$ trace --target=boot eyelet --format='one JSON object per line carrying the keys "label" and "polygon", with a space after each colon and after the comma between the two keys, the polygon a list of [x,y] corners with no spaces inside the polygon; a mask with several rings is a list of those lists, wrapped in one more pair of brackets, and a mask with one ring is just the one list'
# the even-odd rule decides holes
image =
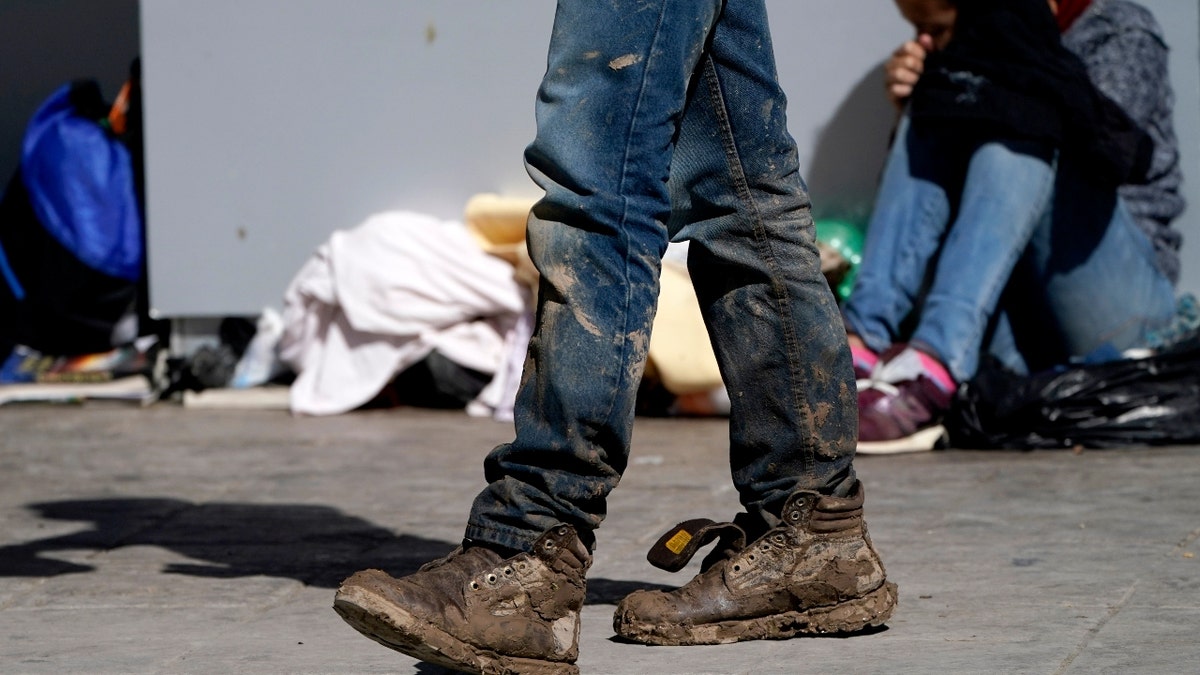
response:
{"label": "boot eyelet", "polygon": [[789,520],[796,521],[800,520],[801,515],[799,511],[794,511],[789,514]]}
{"label": "boot eyelet", "polygon": [[781,533],[774,535],[773,539],[776,543],[781,544],[785,543],[785,539],[784,534]]}
{"label": "boot eyelet", "polygon": [[469,585],[472,590],[476,590],[476,591],[480,590],[480,585],[478,581],[471,581]]}
{"label": "boot eyelet", "polygon": [[769,544],[764,543],[761,547],[761,549],[765,552],[770,551],[770,547],[771,548]]}
{"label": "boot eyelet", "polygon": [[741,565],[735,565],[734,564],[733,569],[735,572],[739,572],[741,569]]}
{"label": "boot eyelet", "polygon": [[748,560],[752,562],[753,561],[755,560],[755,556],[754,554],[750,554],[749,556],[748,554]]}
{"label": "boot eyelet", "polygon": [[545,550],[550,551],[554,550],[556,546],[555,546],[554,542],[550,541],[547,541],[544,546]]}
{"label": "boot eyelet", "polygon": [[505,567],[503,570],[503,574],[507,577],[511,577],[514,573],[514,569],[511,567]]}
{"label": "boot eyelet", "polygon": [[567,528],[564,526],[557,529],[556,534],[559,536],[566,536],[568,532]]}
{"label": "boot eyelet", "polygon": [[486,579],[489,584],[493,584],[497,582],[498,577],[493,573],[487,575]]}

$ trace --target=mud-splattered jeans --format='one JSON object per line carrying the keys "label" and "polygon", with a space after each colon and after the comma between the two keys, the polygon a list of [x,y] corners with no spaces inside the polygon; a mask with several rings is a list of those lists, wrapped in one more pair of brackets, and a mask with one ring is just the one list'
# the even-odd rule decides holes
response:
{"label": "mud-splattered jeans", "polygon": [[[867,235],[863,263],[844,311],[847,325],[877,352],[898,341],[917,341],[938,355],[959,382],[975,375],[983,352],[1018,372],[1048,368],[1073,358],[1101,362],[1119,357],[1122,350],[1143,345],[1147,333],[1168,323],[1175,310],[1173,285],[1156,264],[1154,247],[1114,191],[1093,185],[1076,166],[1055,162],[1052,150],[1013,143],[970,143],[936,134],[916,134],[905,117],[889,156]],[[915,309],[918,318],[908,337],[903,333]]]}
{"label": "mud-splattered jeans", "polygon": [[527,171],[546,192],[527,223],[530,254],[541,274],[537,321],[516,406],[516,440],[495,449],[485,461],[487,488],[475,499],[466,537],[513,548],[527,548],[548,528],[561,521],[575,526],[588,544],[606,512],[606,499],[627,467],[636,391],[644,368],[659,285],[660,262],[670,239],[690,241],[688,267],[731,400],[730,459],[734,483],[746,510],[770,520],[797,487],[844,496],[854,483],[852,460],[857,433],[855,388],[844,332],[833,296],[821,275],[807,190],[799,172],[796,147],[785,125],[785,97],[779,89],[763,0],[559,0],[546,73],[537,98],[537,136],[526,152]]}

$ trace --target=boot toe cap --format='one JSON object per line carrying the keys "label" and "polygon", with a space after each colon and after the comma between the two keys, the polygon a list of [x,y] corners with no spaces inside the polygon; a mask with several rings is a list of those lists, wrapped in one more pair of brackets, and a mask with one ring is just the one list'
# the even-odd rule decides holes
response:
{"label": "boot toe cap", "polygon": [[644,624],[668,624],[681,623],[684,617],[672,596],[661,591],[640,590],[632,593],[623,599],[618,605],[615,615],[615,623],[627,625]]}

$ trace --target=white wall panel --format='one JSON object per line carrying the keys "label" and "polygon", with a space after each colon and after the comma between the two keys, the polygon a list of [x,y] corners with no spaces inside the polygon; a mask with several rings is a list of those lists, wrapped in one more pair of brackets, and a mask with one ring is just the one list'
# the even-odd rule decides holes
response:
{"label": "white wall panel", "polygon": [[[544,65],[554,3],[550,0],[354,0],[144,0],[141,9],[147,122],[148,218],[152,303],[159,316],[254,315],[267,305],[276,305],[295,271],[334,229],[353,227],[371,213],[404,207],[455,219],[469,195],[483,191],[530,193],[535,189],[523,170],[521,154],[534,132],[533,99]],[[819,215],[862,217],[868,210],[893,114],[883,97],[880,70],[883,59],[910,33],[889,0],[768,0],[781,77],[790,99],[789,118]],[[1190,209],[1182,226],[1188,234],[1185,286],[1200,291],[1200,172],[1200,13],[1192,0],[1149,0],[1175,49],[1173,67],[1179,101],[1178,124],[1184,148]]]}

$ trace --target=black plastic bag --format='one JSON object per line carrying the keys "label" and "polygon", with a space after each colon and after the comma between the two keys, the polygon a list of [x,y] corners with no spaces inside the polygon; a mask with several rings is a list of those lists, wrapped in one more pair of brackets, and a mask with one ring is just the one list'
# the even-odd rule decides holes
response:
{"label": "black plastic bag", "polygon": [[1192,444],[1200,442],[1200,334],[1195,334],[1149,357],[1100,364],[1073,366],[1028,376],[1019,376],[991,364],[960,389],[946,423],[953,448],[1005,449],[1067,448],[1080,446],[1091,448]]}

